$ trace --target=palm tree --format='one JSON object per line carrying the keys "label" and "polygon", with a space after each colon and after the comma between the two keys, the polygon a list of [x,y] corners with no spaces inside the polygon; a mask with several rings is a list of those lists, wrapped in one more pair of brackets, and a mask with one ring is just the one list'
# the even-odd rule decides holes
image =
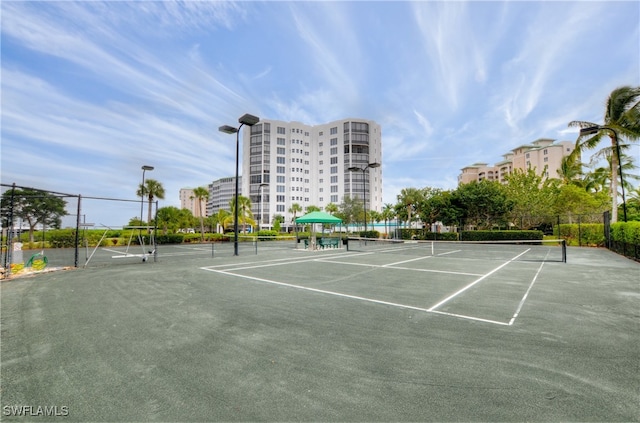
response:
{"label": "palm tree", "polygon": [[622,86],[613,90],[607,99],[604,117],[604,125],[599,125],[595,123],[586,121],[573,121],[569,123],[570,127],[588,128],[593,127],[600,128],[593,134],[579,135],[576,141],[576,148],[574,152],[578,156],[582,151],[596,148],[603,137],[608,136],[611,140],[611,146],[603,149],[596,153],[596,156],[610,158],[611,168],[610,191],[612,198],[612,209],[611,222],[617,222],[618,186],[618,169],[619,165],[617,153],[621,150],[629,147],[629,144],[621,144],[620,136],[630,141],[634,141],[640,138],[640,87]]}
{"label": "palm tree", "polygon": [[561,161],[560,168],[556,170],[563,184],[568,185],[576,185],[583,186],[583,181],[581,180],[582,172],[582,164],[577,156],[569,155],[563,157]]}
{"label": "palm tree", "polygon": [[148,202],[148,214],[147,225],[152,219],[152,204],[155,198],[160,199],[165,199],[165,192],[164,188],[161,183],[156,180],[152,179],[146,179],[144,187],[141,183],[139,186],[136,194],[138,197],[147,196]]}
{"label": "palm tree", "polygon": [[385,234],[388,234],[387,223],[391,220],[395,218],[396,214],[395,215],[395,210],[392,204],[388,203],[385,203],[381,214],[382,219],[384,219],[385,223]]}
{"label": "palm tree", "polygon": [[[219,209],[217,214],[215,215],[217,223],[222,229],[222,233],[224,233],[225,226],[228,222],[231,215],[231,224],[233,218],[230,212],[224,209]],[[216,226],[216,233],[218,228]]]}
{"label": "palm tree", "polygon": [[[243,225],[243,234],[246,234],[246,227],[247,223],[251,225],[255,225],[254,217],[251,208],[251,202],[250,198],[240,195],[238,197],[238,223]],[[230,201],[231,214],[228,218],[232,223],[235,216],[235,196]]]}
{"label": "palm tree", "polygon": [[202,209],[202,205],[203,201],[207,201],[209,197],[209,191],[204,187],[198,187],[193,189],[193,194],[192,199],[195,198],[198,204],[199,215],[200,221],[201,231],[201,241],[204,242],[204,214]]}
{"label": "palm tree", "polygon": [[421,195],[421,190],[414,188],[403,188],[401,192],[397,197],[399,203],[406,209],[407,215],[407,220],[410,226],[412,219],[412,212],[415,208],[420,199]]}
{"label": "palm tree", "polygon": [[297,203],[293,203],[288,211],[289,213],[293,214],[292,223],[293,221],[294,227],[294,231],[296,235],[296,239],[297,237],[297,230],[296,217],[297,213],[302,211],[302,207]]}
{"label": "palm tree", "polygon": [[325,211],[328,213],[333,215],[339,211],[339,209],[337,205],[333,203],[329,203],[326,207],[325,205]]}

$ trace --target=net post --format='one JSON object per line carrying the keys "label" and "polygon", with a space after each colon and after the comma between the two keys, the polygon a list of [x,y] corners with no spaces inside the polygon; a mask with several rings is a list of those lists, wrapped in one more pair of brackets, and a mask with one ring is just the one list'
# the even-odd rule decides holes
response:
{"label": "net post", "polygon": [[566,253],[567,255],[566,246],[566,240],[564,239],[562,239],[562,245],[561,243],[562,249],[562,262],[565,263],[567,262]]}
{"label": "net post", "polygon": [[81,196],[80,193],[77,197],[77,206],[76,227],[75,240],[74,263],[74,267],[78,269],[79,261],[79,233],[80,225],[81,203]]}

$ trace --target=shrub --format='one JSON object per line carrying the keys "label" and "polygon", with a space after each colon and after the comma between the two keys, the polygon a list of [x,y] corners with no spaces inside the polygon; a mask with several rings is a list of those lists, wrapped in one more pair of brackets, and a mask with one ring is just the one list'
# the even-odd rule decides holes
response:
{"label": "shrub", "polygon": [[507,231],[463,231],[461,234],[461,239],[465,241],[477,241],[510,240],[543,240],[543,232],[535,230],[509,230]]}
{"label": "shrub", "polygon": [[559,237],[566,240],[568,245],[602,246],[605,244],[604,229],[604,225],[595,223],[586,223],[584,224],[563,224],[559,225]]}
{"label": "shrub", "polygon": [[622,242],[632,244],[640,244],[640,222],[636,221],[632,221],[630,222],[619,222],[611,224],[611,236],[612,240],[618,242]]}

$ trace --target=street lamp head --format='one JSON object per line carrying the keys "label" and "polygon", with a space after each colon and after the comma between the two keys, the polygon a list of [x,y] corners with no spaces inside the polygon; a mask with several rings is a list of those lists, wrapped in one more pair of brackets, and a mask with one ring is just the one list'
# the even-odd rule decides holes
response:
{"label": "street lamp head", "polygon": [[363,171],[363,169],[359,167],[349,167],[347,170],[351,172],[362,171]]}
{"label": "street lamp head", "polygon": [[152,166],[147,165],[143,165],[141,168],[141,169],[146,171],[150,171],[154,170],[154,167]]}
{"label": "street lamp head", "polygon": [[230,134],[237,133],[239,129],[228,125],[224,125],[219,127],[219,131],[225,133]]}
{"label": "street lamp head", "polygon": [[381,164],[376,162],[372,163],[369,163],[367,167],[370,168],[377,168],[381,166]]}
{"label": "street lamp head", "polygon": [[591,127],[581,128],[580,131],[580,136],[587,135],[591,135],[596,133],[599,132],[600,129],[603,129],[599,126],[589,126]]}
{"label": "street lamp head", "polygon": [[259,118],[250,114],[246,114],[239,118],[238,122],[244,125],[251,126],[252,126],[256,124],[261,120]]}

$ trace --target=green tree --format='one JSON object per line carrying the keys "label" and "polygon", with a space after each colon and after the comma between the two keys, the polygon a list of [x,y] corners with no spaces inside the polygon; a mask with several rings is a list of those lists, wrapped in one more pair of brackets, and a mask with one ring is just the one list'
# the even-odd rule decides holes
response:
{"label": "green tree", "polygon": [[220,228],[222,233],[224,233],[226,225],[231,224],[233,224],[233,217],[230,212],[224,209],[219,209],[216,215],[215,216],[217,225],[216,229],[216,233],[218,229],[218,225]]}
{"label": "green tree", "polygon": [[619,166],[616,147],[622,150],[628,148],[630,144],[623,144],[623,138],[632,142],[640,139],[640,87],[622,86],[613,90],[607,99],[604,116],[604,125],[601,126],[595,123],[586,121],[571,121],[568,126],[581,128],[596,127],[601,127],[595,134],[579,135],[576,141],[576,147],[574,154],[579,154],[584,151],[597,148],[603,137],[608,136],[611,140],[611,146],[602,149],[596,153],[595,157],[610,158],[611,171],[610,188],[612,211],[611,222],[617,222]]}
{"label": "green tree", "polygon": [[512,204],[507,195],[504,186],[496,181],[483,180],[479,182],[475,181],[465,184],[460,185],[453,194],[452,201],[453,205],[461,210],[461,217],[466,220],[467,224],[475,226],[481,229],[491,229],[495,224],[500,225],[505,224],[508,220],[508,214],[511,210]]}
{"label": "green tree", "polygon": [[158,209],[157,214],[157,226],[163,231],[164,235],[170,231],[174,234],[179,227],[178,224],[180,211],[177,207],[171,206],[167,206]]}
{"label": "green tree", "polygon": [[389,233],[388,228],[388,222],[394,219],[396,215],[395,210],[392,204],[388,203],[385,203],[382,210],[381,215],[381,216],[385,223],[385,233],[387,234]]}
{"label": "green tree", "polygon": [[[245,196],[239,195],[238,198],[238,224],[243,226],[243,234],[246,234],[246,225],[255,225],[256,223],[254,219],[253,214],[251,210],[251,199]],[[235,218],[235,196],[230,200],[231,215],[230,216],[232,224]]]}
{"label": "green tree", "polygon": [[[538,175],[534,169],[529,169],[525,171],[517,169],[513,172],[505,177],[507,184],[504,186],[506,194],[512,203],[512,208],[510,214],[510,221],[523,229],[531,229],[539,226],[543,223],[552,223],[553,208],[557,194],[557,182],[547,178]],[[573,179],[569,177],[568,182],[572,184]]]}
{"label": "green tree", "polygon": [[416,211],[421,220],[426,223],[432,224],[436,222],[441,222],[445,225],[452,226],[458,224],[460,217],[460,211],[452,204],[452,195],[451,191],[447,191],[436,188],[427,187],[422,190],[422,198],[417,202]]}
{"label": "green tree", "polygon": [[580,158],[574,155],[569,155],[562,158],[560,168],[556,170],[558,174],[562,183],[566,185],[569,184],[580,185],[580,186],[584,185],[582,178],[583,174],[582,165]]}
{"label": "green tree", "polygon": [[162,184],[156,180],[152,179],[147,179],[144,186],[140,184],[136,193],[137,197],[142,197],[146,196],[148,201],[148,218],[146,223],[149,224],[152,219],[152,204],[155,198],[160,199],[165,199],[165,190]]}
{"label": "green tree", "polygon": [[403,207],[406,212],[404,215],[408,224],[410,225],[414,217],[418,205],[423,198],[423,194],[420,189],[412,188],[403,188],[397,198],[399,206]]}
{"label": "green tree", "polygon": [[283,215],[279,214],[275,214],[272,219],[273,229],[275,231],[279,233],[281,229],[281,225],[284,221],[285,220]]}
{"label": "green tree", "polygon": [[298,213],[302,212],[302,207],[297,203],[293,203],[289,209],[288,212],[293,215],[292,219],[292,223],[294,226],[294,231],[297,238],[297,228],[296,217]]}
{"label": "green tree", "polygon": [[333,203],[329,203],[326,207],[325,205],[325,211],[328,213],[333,215],[339,211],[339,209],[337,205]]}
{"label": "green tree", "polygon": [[608,207],[609,197],[606,193],[590,193],[581,188],[574,185],[565,185],[560,187],[554,206],[555,213],[559,215],[565,215],[569,217],[569,223],[573,223],[577,216],[586,216],[582,221],[587,221],[591,216],[595,216],[599,217]]}
{"label": "green tree", "polygon": [[363,214],[362,202],[356,198],[352,198],[350,195],[345,195],[342,202],[338,206],[339,211],[334,216],[341,218],[345,225],[348,225],[357,222],[359,217]]}
{"label": "green tree", "polygon": [[193,198],[195,198],[198,204],[200,225],[201,241],[204,242],[204,214],[202,209],[202,205],[203,201],[206,202],[209,198],[209,193],[206,187],[198,187],[193,190]]}
{"label": "green tree", "polygon": [[37,225],[42,225],[46,227],[59,229],[61,225],[61,217],[68,214],[65,210],[66,202],[63,198],[54,195],[45,191],[29,189],[10,189],[2,194],[0,209],[2,210],[2,225],[7,228],[13,224],[9,220],[9,215],[12,209],[12,215],[14,222],[19,218],[29,226],[29,241],[34,243],[34,230]]}

